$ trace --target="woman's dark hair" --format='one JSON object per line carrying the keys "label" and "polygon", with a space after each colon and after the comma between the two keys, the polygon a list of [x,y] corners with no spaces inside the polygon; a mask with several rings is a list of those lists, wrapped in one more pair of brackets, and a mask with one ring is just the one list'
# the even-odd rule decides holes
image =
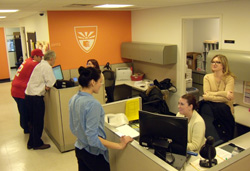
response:
{"label": "woman's dark hair", "polygon": [[190,105],[192,104],[193,106],[193,110],[196,110],[198,107],[198,105],[197,105],[195,96],[192,94],[186,94],[184,95],[180,98],[186,99],[189,106]]}
{"label": "woman's dark hair", "polygon": [[95,68],[100,70],[99,63],[98,64],[97,60],[93,59],[89,59],[87,62],[88,64],[89,61],[93,64]]}
{"label": "woman's dark hair", "polygon": [[80,75],[78,79],[79,84],[83,87],[88,87],[91,80],[93,80],[97,82],[100,78],[101,74],[101,71],[95,68],[91,67],[86,68],[81,66],[81,67],[78,68],[78,71]]}

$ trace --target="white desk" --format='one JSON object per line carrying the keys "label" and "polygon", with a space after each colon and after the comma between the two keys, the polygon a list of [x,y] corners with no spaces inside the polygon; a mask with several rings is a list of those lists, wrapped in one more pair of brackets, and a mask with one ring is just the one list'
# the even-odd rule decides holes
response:
{"label": "white desk", "polygon": [[[156,171],[177,170],[156,156],[145,148],[139,145],[138,141],[134,140],[133,142],[128,144],[124,150],[110,150],[110,161],[112,170],[120,171],[135,170],[158,170]],[[249,132],[228,142],[223,144],[222,146],[226,145],[232,142],[237,145],[246,149],[246,150],[223,162],[207,170],[222,170],[226,171],[235,170],[234,168],[239,168],[236,170],[246,170],[250,164],[249,162],[250,156],[250,142],[249,144],[250,136],[250,132]],[[119,101],[103,105],[105,113],[119,113],[123,112],[124,114],[126,100],[122,100],[124,101]],[[107,135],[108,140],[119,142],[119,138],[117,134],[114,133],[116,132],[115,128],[105,123],[105,131]],[[200,157],[192,156],[186,164],[183,169],[185,171],[198,171],[194,167],[190,165],[190,162],[197,160]]]}
{"label": "white desk", "polygon": [[153,84],[153,81],[151,80],[145,79],[141,81],[122,80],[120,82],[119,80],[117,81],[116,79],[115,86],[126,85],[131,87],[140,91],[146,91],[148,87],[148,85]]}
{"label": "white desk", "polygon": [[[221,170],[225,169],[226,170],[230,167],[234,167],[234,165],[239,165],[240,162],[246,157],[250,158],[250,142],[249,144],[250,136],[250,132],[247,133],[234,139],[219,146],[220,147],[226,145],[230,143],[233,143],[245,149],[246,150],[240,153],[241,154],[236,155],[228,160],[224,161],[221,163],[209,169],[210,170]],[[197,171],[194,167],[190,165],[190,162],[194,161],[200,158],[199,156],[191,156],[191,157],[186,165],[185,164],[184,170],[189,171]],[[247,165],[244,165],[240,164],[241,166],[237,169],[240,170],[247,170],[247,167],[248,169],[250,165],[249,161]],[[233,170],[235,169],[230,169]]]}

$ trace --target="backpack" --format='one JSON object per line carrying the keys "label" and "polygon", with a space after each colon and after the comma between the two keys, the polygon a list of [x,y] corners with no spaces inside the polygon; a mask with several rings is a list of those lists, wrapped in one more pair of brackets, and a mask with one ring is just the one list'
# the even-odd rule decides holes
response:
{"label": "backpack", "polygon": [[156,113],[165,114],[169,114],[170,112],[168,106],[166,102],[163,98],[163,95],[161,91],[158,87],[154,86],[150,86],[147,91],[139,94],[142,99],[142,110],[143,110]]}

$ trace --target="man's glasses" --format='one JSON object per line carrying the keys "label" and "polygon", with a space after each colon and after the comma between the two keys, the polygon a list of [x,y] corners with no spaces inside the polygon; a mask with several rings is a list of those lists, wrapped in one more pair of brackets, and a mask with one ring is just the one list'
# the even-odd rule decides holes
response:
{"label": "man's glasses", "polygon": [[218,65],[222,63],[219,61],[212,61],[211,64],[217,64]]}

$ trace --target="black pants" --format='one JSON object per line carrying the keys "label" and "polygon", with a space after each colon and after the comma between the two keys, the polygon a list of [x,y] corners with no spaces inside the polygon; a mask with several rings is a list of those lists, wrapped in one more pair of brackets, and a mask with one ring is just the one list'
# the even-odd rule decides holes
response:
{"label": "black pants", "polygon": [[24,130],[25,133],[28,133],[29,131],[29,125],[28,127],[29,123],[28,125],[29,122],[29,118],[27,114],[26,108],[25,99],[13,97],[17,104],[18,109],[20,116],[20,125]]}
{"label": "black pants", "polygon": [[41,138],[44,126],[44,122],[45,104],[43,98],[43,96],[32,96],[26,95],[25,98],[26,103],[27,107],[27,112],[30,119],[30,134],[28,142],[28,146],[35,148],[40,146],[44,144]]}
{"label": "black pants", "polygon": [[110,167],[109,163],[105,160],[104,156],[100,154],[99,156],[91,154],[84,149],[81,150],[77,148],[75,148],[75,151],[78,162],[78,170],[81,171],[110,171]]}

